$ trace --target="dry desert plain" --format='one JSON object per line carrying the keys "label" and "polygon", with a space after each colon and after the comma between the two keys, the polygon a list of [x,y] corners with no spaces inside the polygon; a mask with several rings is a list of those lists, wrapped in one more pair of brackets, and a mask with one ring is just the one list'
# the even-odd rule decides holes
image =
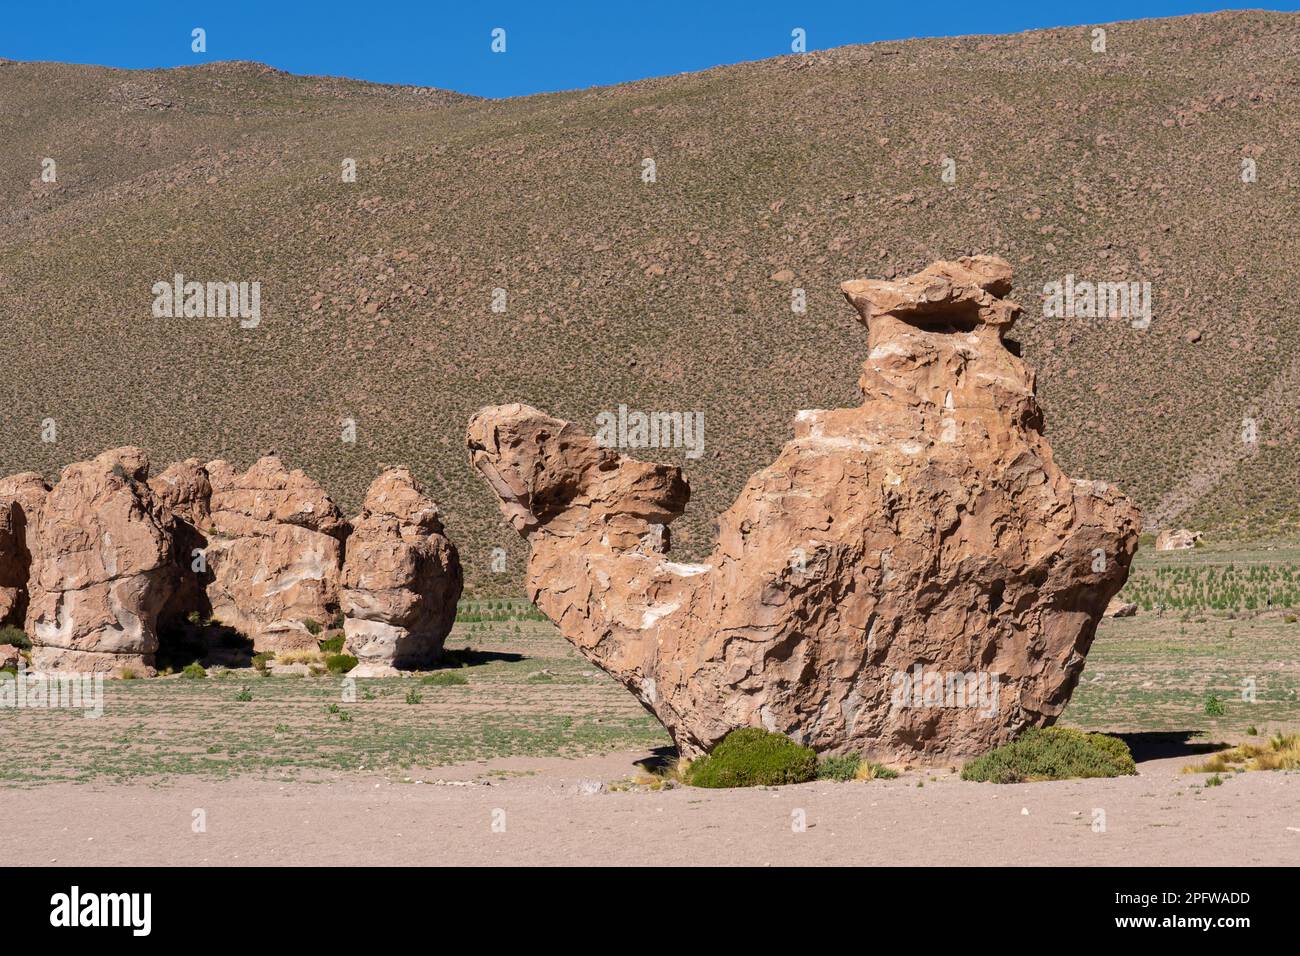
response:
{"label": "dry desert plain", "polygon": [[[59,711],[0,710],[0,777],[7,809],[0,822],[4,862],[21,865],[492,864],[1113,864],[1300,864],[1300,773],[1260,771],[1218,775],[1183,772],[1218,746],[1300,727],[1300,622],[1287,610],[1300,577],[1300,546],[1276,541],[1242,546],[1219,543],[1176,554],[1141,550],[1124,596],[1140,605],[1136,617],[1104,620],[1064,724],[1123,734],[1139,760],[1135,777],[1005,785],[965,783],[951,769],[905,769],[894,779],[733,790],[662,787],[644,770],[668,757],[669,737],[627,692],[587,662],[526,604],[464,602],[445,666],[425,675],[359,682],[355,702],[342,702],[338,676],[265,677],[252,670],[211,670],[205,679],[166,678],[109,682],[100,719]],[[1258,690],[1252,703],[1241,692],[1248,677]]]}

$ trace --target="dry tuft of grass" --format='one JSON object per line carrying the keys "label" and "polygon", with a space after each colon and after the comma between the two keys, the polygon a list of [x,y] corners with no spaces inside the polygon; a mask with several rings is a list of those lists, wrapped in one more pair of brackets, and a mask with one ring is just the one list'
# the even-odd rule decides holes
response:
{"label": "dry tuft of grass", "polygon": [[276,664],[323,664],[326,656],[319,650],[293,650],[279,653],[275,657]]}
{"label": "dry tuft of grass", "polygon": [[896,779],[899,775],[898,771],[881,764],[863,760],[859,765],[853,779],[860,781],[868,781],[880,779]]}
{"label": "dry tuft of grass", "polygon": [[1263,770],[1300,770],[1300,733],[1280,734],[1272,736],[1266,744],[1245,743],[1233,748],[1214,754],[1202,763],[1185,767],[1183,773],[1215,773]]}

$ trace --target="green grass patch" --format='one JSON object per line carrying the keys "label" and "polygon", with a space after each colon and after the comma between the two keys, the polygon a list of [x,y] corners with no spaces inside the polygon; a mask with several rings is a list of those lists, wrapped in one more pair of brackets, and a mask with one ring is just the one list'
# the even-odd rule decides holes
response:
{"label": "green grass patch", "polygon": [[732,731],[706,756],[692,763],[686,773],[686,782],[696,787],[717,788],[784,785],[806,782],[816,778],[818,770],[817,758],[814,751],[798,744],[783,735],[769,732],[761,728],[748,727]]}
{"label": "green grass patch", "polygon": [[421,682],[426,685],[439,687],[458,686],[467,685],[469,682],[467,678],[461,674],[455,671],[441,671],[434,674],[424,677]]}
{"label": "green grass patch", "polygon": [[1128,746],[1119,738],[1062,727],[1030,728],[1018,739],[969,762],[962,768],[961,778],[968,781],[1008,783],[1131,775],[1136,773],[1136,766]]}
{"label": "green grass patch", "polygon": [[357,666],[358,661],[355,656],[340,653],[326,655],[325,664],[328,671],[333,674],[342,674],[350,671]]}

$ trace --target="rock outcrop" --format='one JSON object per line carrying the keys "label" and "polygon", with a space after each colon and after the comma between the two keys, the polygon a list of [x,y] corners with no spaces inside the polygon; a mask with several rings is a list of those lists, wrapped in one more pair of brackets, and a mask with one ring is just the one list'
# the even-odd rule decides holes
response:
{"label": "rock outcrop", "polygon": [[[435,663],[454,620],[463,581],[458,556],[439,519],[438,510],[406,468],[387,471],[372,483],[355,534],[325,490],[299,470],[289,470],[274,456],[264,457],[243,473],[224,460],[185,459],[150,478],[147,457],[137,448],[121,448],[67,467],[53,490],[34,472],[0,479],[0,623],[22,623],[33,643],[32,664],[36,669],[151,673],[165,631],[167,664],[199,658],[247,663],[249,638],[255,651],[317,650],[319,635],[340,616],[342,597],[349,615],[341,634],[360,662],[357,676],[380,676]],[[341,593],[347,544],[346,591]]]}
{"label": "rock outcrop", "polygon": [[1164,529],[1157,534],[1155,545],[1156,551],[1182,550],[1195,548],[1203,534],[1184,529]]}
{"label": "rock outcrop", "polygon": [[28,526],[28,546],[31,552],[30,596],[25,629],[33,644],[32,663],[35,670],[70,670],[120,673],[129,668],[142,676],[151,671],[158,646],[157,619],[172,590],[172,543],[166,511],[147,485],[149,462],[140,449],[125,447],[105,452],[92,460],[69,465],[39,507],[36,523]]}
{"label": "rock outcrop", "polygon": [[34,523],[40,507],[49,491],[49,487],[41,475],[31,472],[0,479],[0,624],[23,625],[28,603],[28,582],[31,566],[31,555],[28,540],[29,529]]}
{"label": "rock outcrop", "polygon": [[457,551],[445,534],[435,503],[427,497],[408,469],[387,470],[370,485],[361,513],[352,521],[343,571],[341,601],[344,619],[345,651],[357,657],[359,665],[350,673],[359,677],[391,676],[401,669],[423,668],[436,662],[453,623],[462,585],[462,574]]}
{"label": "rock outcrop", "polygon": [[247,635],[257,651],[315,650],[318,643],[307,622],[325,626],[338,614],[342,545],[348,529],[341,513],[324,489],[300,470],[288,470],[276,456],[265,456],[240,475],[222,460],[203,466],[212,490],[207,529],[206,565],[212,579],[207,589],[212,618]]}
{"label": "rock outcrop", "polygon": [[1111,600],[1104,611],[1104,617],[1109,618],[1123,618],[1136,616],[1138,609],[1138,605],[1133,602],[1125,602],[1116,597]]}
{"label": "rock outcrop", "polygon": [[529,540],[528,594],[585,656],[620,680],[663,722],[687,757],[705,752],[733,728],[760,725],[823,751],[927,762],[978,754],[1060,714],[1077,682],[1102,613],[1126,578],[1140,528],[1137,512],[1122,494],[1104,483],[1069,479],[1056,465],[1044,436],[1032,373],[1003,338],[1017,316],[1008,263],[990,256],[938,263],[902,281],[847,281],[842,289],[867,326],[869,354],[860,380],[865,404],[857,408],[797,413],[794,436],[773,464],[752,477],[734,505],[719,518],[718,541],[706,563],[689,566],[669,560],[667,526],[684,508],[689,492],[678,468],[629,460],[575,427],[522,404],[481,409],[467,433],[471,462],[498,495],[505,518]]}

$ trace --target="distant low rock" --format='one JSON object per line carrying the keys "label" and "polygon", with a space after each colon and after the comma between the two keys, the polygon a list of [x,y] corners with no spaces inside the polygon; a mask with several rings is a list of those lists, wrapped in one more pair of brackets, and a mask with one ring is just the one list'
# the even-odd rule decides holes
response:
{"label": "distant low rock", "polygon": [[1201,532],[1195,532],[1184,529],[1168,529],[1158,532],[1154,548],[1158,551],[1184,550],[1194,548],[1202,536]]}
{"label": "distant low rock", "polygon": [[1131,602],[1125,602],[1115,598],[1109,602],[1104,613],[1104,617],[1111,618],[1122,618],[1135,616],[1138,611],[1138,604]]}

